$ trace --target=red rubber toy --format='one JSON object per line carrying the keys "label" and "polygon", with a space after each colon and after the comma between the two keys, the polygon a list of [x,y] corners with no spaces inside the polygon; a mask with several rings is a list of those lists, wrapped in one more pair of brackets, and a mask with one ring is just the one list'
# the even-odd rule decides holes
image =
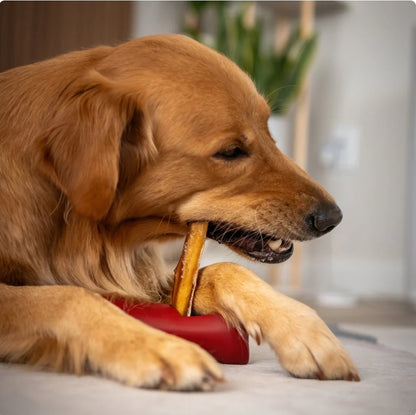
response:
{"label": "red rubber toy", "polygon": [[154,303],[150,304],[128,303],[121,299],[111,301],[117,306],[131,316],[155,328],[188,340],[197,344],[211,354],[219,363],[234,364],[247,364],[249,359],[248,334],[244,331],[242,337],[236,329],[228,326],[223,318],[217,314],[213,314],[187,317],[181,316],[177,310],[169,305]]}

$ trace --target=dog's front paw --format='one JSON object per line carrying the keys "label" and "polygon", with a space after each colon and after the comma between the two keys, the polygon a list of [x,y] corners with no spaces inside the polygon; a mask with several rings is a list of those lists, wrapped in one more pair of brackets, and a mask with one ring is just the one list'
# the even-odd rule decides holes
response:
{"label": "dog's front paw", "polygon": [[256,339],[259,344],[263,337],[272,347],[276,353],[283,367],[295,376],[305,378],[332,379],[359,380],[358,373],[351,359],[338,340],[324,323],[312,309],[277,292],[258,277],[251,271],[239,265],[231,263],[219,263],[206,267],[200,271],[198,288],[195,294],[194,305],[195,312],[201,314],[215,312],[220,313],[228,323],[236,327],[244,327],[250,336]]}
{"label": "dog's front paw", "polygon": [[357,370],[348,354],[335,336],[313,310],[302,304],[296,302],[296,309],[287,318],[283,327],[276,322],[276,327],[270,329],[269,333],[265,333],[268,341],[275,351],[282,366],[294,376],[302,378],[316,378],[322,380],[343,380],[356,381],[360,380]]}
{"label": "dog's front paw", "polygon": [[156,388],[174,390],[212,390],[217,383],[223,381],[221,371],[216,361],[206,352],[197,345],[169,334],[164,333],[146,326],[142,325],[134,330],[130,327],[128,331],[103,333],[90,344],[90,351],[87,356],[91,366],[94,370],[131,386],[147,388]]}

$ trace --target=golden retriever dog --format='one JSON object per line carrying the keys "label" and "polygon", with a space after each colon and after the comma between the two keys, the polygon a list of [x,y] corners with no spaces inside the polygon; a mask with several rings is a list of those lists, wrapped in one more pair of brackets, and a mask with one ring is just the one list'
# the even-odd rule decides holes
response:
{"label": "golden retriever dog", "polygon": [[[331,196],[277,148],[266,126],[271,110],[248,76],[228,59],[205,46],[178,34],[140,38],[115,47],[102,47],[71,53],[0,74],[0,356],[3,361],[25,363],[81,374],[94,372],[132,386],[181,390],[209,390],[223,380],[221,368],[211,356],[196,345],[150,327],[131,317],[102,297],[106,295],[146,302],[169,302],[173,273],[166,269],[157,251],[158,241],[184,235],[190,222],[209,221],[208,237],[222,242],[242,255],[266,263],[278,263],[288,259],[293,251],[292,240],[307,240],[325,234],[338,224],[343,216]],[[359,380],[358,373],[347,352],[315,312],[306,306],[278,293],[245,267],[230,263],[220,263],[201,269],[193,306],[194,314],[219,313],[231,325],[244,327],[252,337],[269,342],[283,367],[294,376],[302,378]]]}

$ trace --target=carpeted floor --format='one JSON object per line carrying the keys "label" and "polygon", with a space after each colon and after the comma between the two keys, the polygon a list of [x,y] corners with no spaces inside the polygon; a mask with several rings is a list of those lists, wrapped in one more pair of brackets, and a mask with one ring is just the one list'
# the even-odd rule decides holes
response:
{"label": "carpeted floor", "polygon": [[[362,382],[325,381],[292,379],[278,364],[272,352],[267,345],[258,347],[252,344],[250,363],[245,366],[223,366],[227,382],[212,393],[178,393],[140,390],[123,386],[111,381],[90,376],[80,377],[37,372],[20,365],[0,364],[0,415],[24,414],[31,415],[97,414],[101,415],[160,414],[202,414],[312,414],[367,414],[388,414],[413,415],[416,411],[416,328],[380,328],[354,325],[338,327],[341,331],[341,340],[351,355],[360,371]],[[365,335],[363,340],[350,336],[344,337],[343,332]],[[379,335],[377,343],[370,340]]]}

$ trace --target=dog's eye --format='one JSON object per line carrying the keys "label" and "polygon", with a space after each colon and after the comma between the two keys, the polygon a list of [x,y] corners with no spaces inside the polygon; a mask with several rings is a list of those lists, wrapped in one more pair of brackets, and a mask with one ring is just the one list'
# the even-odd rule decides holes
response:
{"label": "dog's eye", "polygon": [[222,150],[213,155],[215,156],[213,157],[229,161],[248,156],[248,152],[244,149],[239,146],[233,146],[233,147]]}

